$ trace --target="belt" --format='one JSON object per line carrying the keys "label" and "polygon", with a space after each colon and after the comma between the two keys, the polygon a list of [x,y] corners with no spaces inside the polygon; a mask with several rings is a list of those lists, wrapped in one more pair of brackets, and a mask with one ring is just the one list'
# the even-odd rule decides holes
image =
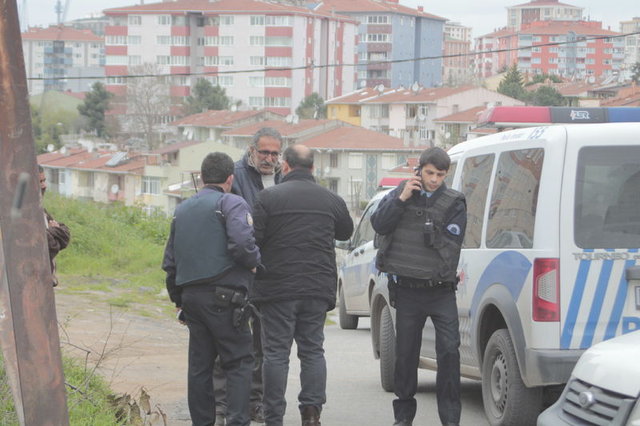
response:
{"label": "belt", "polygon": [[400,278],[398,284],[400,287],[413,288],[455,288],[455,283],[447,281],[443,281],[428,279],[425,280]]}

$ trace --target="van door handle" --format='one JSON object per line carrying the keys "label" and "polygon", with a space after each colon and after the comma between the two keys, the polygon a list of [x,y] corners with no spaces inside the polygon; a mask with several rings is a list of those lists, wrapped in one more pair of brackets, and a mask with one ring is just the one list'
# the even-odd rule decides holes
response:
{"label": "van door handle", "polygon": [[355,257],[359,256],[360,252],[356,251],[354,251],[353,254]]}
{"label": "van door handle", "polygon": [[361,250],[360,248],[359,254],[363,254],[364,252],[364,248],[362,248]]}

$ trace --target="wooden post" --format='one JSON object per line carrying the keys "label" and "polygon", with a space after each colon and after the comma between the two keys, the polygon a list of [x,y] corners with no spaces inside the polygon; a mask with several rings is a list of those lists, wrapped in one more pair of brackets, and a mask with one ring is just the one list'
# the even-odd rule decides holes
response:
{"label": "wooden post", "polygon": [[[0,0],[0,7],[0,342],[5,358],[5,366],[13,392],[20,423],[29,426],[56,426],[69,424],[53,291],[43,213],[32,132],[24,63],[16,0]],[[20,173],[27,173],[31,178],[27,184],[21,209],[12,215],[12,206]]]}

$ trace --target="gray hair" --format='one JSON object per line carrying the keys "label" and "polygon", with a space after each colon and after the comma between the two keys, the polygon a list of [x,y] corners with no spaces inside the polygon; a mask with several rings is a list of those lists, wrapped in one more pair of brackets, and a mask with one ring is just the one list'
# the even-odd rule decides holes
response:
{"label": "gray hair", "polygon": [[257,148],[260,138],[265,137],[270,137],[275,139],[279,141],[282,147],[283,141],[282,135],[275,129],[271,127],[263,127],[257,131],[254,135],[252,139],[251,146]]}

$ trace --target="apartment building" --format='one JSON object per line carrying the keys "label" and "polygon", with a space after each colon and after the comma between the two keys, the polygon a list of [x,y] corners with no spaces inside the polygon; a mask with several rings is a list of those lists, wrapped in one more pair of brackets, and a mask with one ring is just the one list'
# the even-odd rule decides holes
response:
{"label": "apartment building", "polygon": [[[442,84],[442,59],[438,57],[443,53],[443,29],[446,19],[426,12],[420,7],[413,9],[399,4],[399,0],[324,0],[318,5],[318,10],[350,16],[359,22],[358,33],[357,60],[359,65],[357,69],[357,88],[372,87],[381,84],[388,87],[408,86],[415,82],[430,87]],[[434,57],[434,59],[420,61],[386,62],[404,59]]]}
{"label": "apartment building", "polygon": [[355,55],[356,23],[347,17],[287,4],[257,0],[178,0],[110,9],[104,11],[111,24],[105,28],[107,90],[120,94],[126,93],[126,81],[122,76],[127,74],[134,65],[153,64],[160,74],[170,74],[170,94],[175,101],[188,96],[197,79],[203,77],[224,88],[228,96],[251,108],[264,109],[284,115],[292,113],[304,97],[315,92],[325,99],[353,91],[356,74],[353,66],[343,66],[354,62]]}
{"label": "apartment building", "polygon": [[630,78],[632,74],[632,68],[636,63],[640,63],[640,17],[635,17],[628,21],[624,21],[620,22],[620,32],[623,34],[627,34],[636,33],[636,34],[625,37],[623,69],[626,77]]}
{"label": "apartment building", "polygon": [[517,30],[530,23],[540,21],[578,21],[583,19],[583,14],[584,8],[560,2],[559,0],[531,0],[530,2],[507,7],[507,28]]}
{"label": "apartment building", "polygon": [[[22,41],[29,94],[35,95],[48,91],[61,91],[84,92],[89,90],[95,81],[101,81],[104,74],[104,39],[88,30],[80,30],[65,26],[51,26],[47,28],[31,28],[22,34]],[[68,77],[86,77],[82,79],[68,79]]]}
{"label": "apartment building", "polygon": [[444,37],[443,52],[445,57],[443,59],[443,84],[450,86],[461,85],[470,83],[473,76],[471,49],[471,28],[467,27],[455,22],[447,21],[444,26]]}

